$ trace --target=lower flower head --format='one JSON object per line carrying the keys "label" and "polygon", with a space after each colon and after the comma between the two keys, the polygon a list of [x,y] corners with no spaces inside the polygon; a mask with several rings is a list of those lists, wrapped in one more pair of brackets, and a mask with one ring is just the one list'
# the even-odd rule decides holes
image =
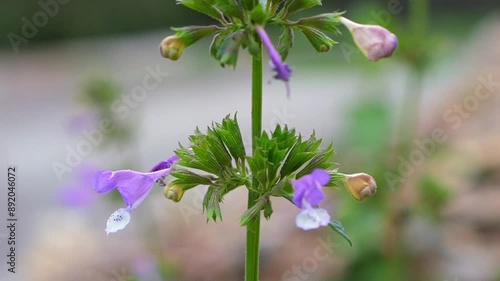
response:
{"label": "lower flower head", "polygon": [[325,171],[320,169],[316,169],[311,174],[304,176],[297,180],[292,180],[291,183],[294,189],[293,203],[303,210],[296,216],[296,226],[304,230],[308,230],[317,228],[321,226],[326,226],[330,221],[330,216],[326,210],[316,207],[325,197],[322,190],[323,186],[329,183],[330,179],[330,175]]}
{"label": "lower flower head", "polygon": [[375,25],[364,25],[356,23],[344,17],[340,17],[339,19],[350,31],[356,44],[361,51],[369,60],[373,61],[392,56],[398,45],[398,40],[395,35],[383,27]]}
{"label": "lower flower head", "polygon": [[113,233],[124,228],[130,222],[130,212],[138,207],[150,192],[155,182],[168,175],[171,171],[174,164],[178,161],[178,157],[175,156],[165,161],[162,161],[151,170],[155,170],[148,173],[139,172],[131,170],[122,170],[114,171],[106,170],[97,172],[94,178],[94,189],[99,193],[107,193],[115,189],[119,191],[127,207],[119,209],[113,213],[109,219],[105,230],[108,234]]}

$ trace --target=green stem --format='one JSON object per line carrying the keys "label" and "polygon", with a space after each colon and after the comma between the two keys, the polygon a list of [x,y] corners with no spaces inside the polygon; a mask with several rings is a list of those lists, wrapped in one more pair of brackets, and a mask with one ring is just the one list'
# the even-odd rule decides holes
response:
{"label": "green stem", "polygon": [[[255,153],[256,139],[261,136],[262,126],[262,49],[261,46],[259,54],[254,56],[252,62],[252,142],[252,148]],[[259,256],[260,234],[260,213],[258,217],[247,225],[245,272],[245,281],[258,281],[259,277]],[[259,197],[257,192],[249,190],[248,203],[248,208],[251,208]],[[255,179],[252,183],[254,189],[258,189],[258,183]]]}

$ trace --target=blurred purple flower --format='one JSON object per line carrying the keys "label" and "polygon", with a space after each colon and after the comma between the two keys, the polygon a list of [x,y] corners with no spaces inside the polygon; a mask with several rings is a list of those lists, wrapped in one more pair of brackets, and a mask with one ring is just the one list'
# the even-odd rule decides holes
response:
{"label": "blurred purple flower", "polygon": [[257,25],[256,28],[257,32],[261,38],[262,42],[268,51],[272,68],[276,73],[274,77],[276,79],[284,81],[286,85],[287,89],[287,96],[290,97],[290,91],[288,82],[290,77],[291,77],[292,71],[287,64],[283,62],[281,57],[275,48],[266,32],[263,27]]}
{"label": "blurred purple flower", "polygon": [[88,164],[81,164],[75,171],[74,177],[72,178],[70,182],[62,186],[58,192],[57,197],[58,202],[65,206],[73,208],[83,207],[87,207],[91,205],[95,200],[97,196],[96,195],[92,188],[92,180],[93,176],[98,170],[95,166]]}
{"label": "blurred purple flower", "polygon": [[144,254],[134,257],[131,267],[134,274],[140,280],[150,280],[154,278],[157,273],[156,271],[157,263],[154,257],[148,254]]}
{"label": "blurred purple flower", "polygon": [[297,180],[292,180],[291,183],[294,189],[294,196],[293,201],[295,205],[303,210],[296,216],[296,226],[304,230],[308,230],[317,228],[320,226],[326,226],[330,221],[330,217],[327,211],[316,206],[325,198],[322,189],[322,187],[330,182],[330,176],[326,171],[319,169],[315,169],[311,174],[304,176]]}
{"label": "blurred purple flower", "polygon": [[179,160],[178,155],[161,162],[151,169],[151,171],[146,173],[129,170],[120,170],[116,171],[104,170],[96,173],[94,179],[94,188],[97,193],[107,193],[117,188],[127,206],[119,209],[113,213],[107,221],[107,225],[105,230],[107,234],[115,232],[124,228],[130,222],[130,212],[138,207],[150,192],[155,182],[168,175],[171,171],[174,164]]}
{"label": "blurred purple flower", "polygon": [[68,132],[72,134],[81,134],[83,130],[90,130],[95,129],[98,125],[99,117],[97,112],[93,111],[89,111],[82,114],[75,116],[68,121],[67,128]]}

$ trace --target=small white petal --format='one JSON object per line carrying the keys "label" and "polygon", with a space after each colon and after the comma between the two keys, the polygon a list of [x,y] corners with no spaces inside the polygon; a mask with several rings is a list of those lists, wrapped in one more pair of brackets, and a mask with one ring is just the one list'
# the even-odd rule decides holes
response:
{"label": "small white petal", "polygon": [[304,230],[309,230],[318,228],[320,226],[327,226],[330,220],[330,217],[326,210],[318,208],[308,208],[302,210],[296,217],[296,226]]}
{"label": "small white petal", "polygon": [[108,233],[114,233],[126,227],[126,226],[130,221],[130,213],[128,209],[126,208],[121,208],[114,212],[110,217],[107,222],[106,228],[105,230],[108,235],[110,234]]}

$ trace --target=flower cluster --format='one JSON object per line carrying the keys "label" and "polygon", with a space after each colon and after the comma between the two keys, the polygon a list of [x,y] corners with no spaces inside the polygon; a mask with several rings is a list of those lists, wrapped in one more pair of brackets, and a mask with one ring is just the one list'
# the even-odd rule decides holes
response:
{"label": "flower cluster", "polygon": [[[165,38],[160,45],[160,52],[163,57],[173,60],[178,60],[186,48],[206,36],[213,35],[210,53],[222,66],[236,66],[239,50],[246,48],[252,56],[260,56],[261,42],[268,51],[271,69],[275,72],[274,78],[285,82],[287,95],[289,98],[290,94],[289,81],[293,71],[284,61],[293,45],[295,32],[301,32],[317,52],[329,52],[336,43],[327,33],[340,34],[336,26],[342,24],[346,26],[351,33],[356,44],[361,51],[369,60],[376,61],[382,58],[389,57],[393,54],[398,44],[396,36],[381,26],[358,24],[342,16],[343,13],[336,12],[322,14],[291,21],[290,16],[300,11],[321,5],[322,0],[292,0],[288,1],[274,0],[265,1],[266,5],[253,0],[177,0],[178,3],[196,11],[203,13],[218,21],[220,25],[200,26],[190,26],[179,28],[172,28],[176,33]],[[265,25],[275,25],[283,30],[276,49],[265,30]]]}

